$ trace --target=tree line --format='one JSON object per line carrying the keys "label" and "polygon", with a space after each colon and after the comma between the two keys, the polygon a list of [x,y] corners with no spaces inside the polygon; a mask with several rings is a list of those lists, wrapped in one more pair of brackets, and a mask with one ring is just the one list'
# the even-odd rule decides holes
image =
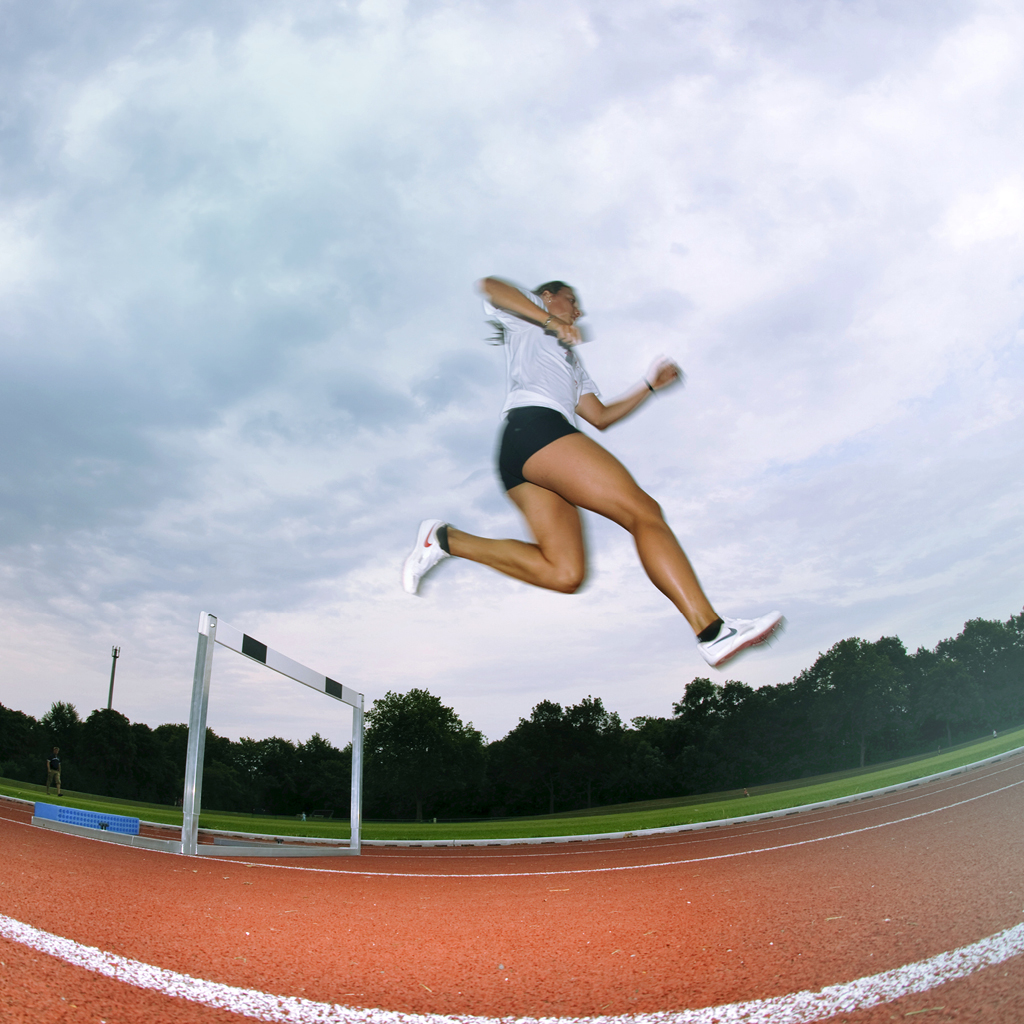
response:
{"label": "tree line", "polygon": [[[909,654],[898,637],[841,640],[789,683],[755,689],[741,682],[693,678],[668,717],[639,716],[627,724],[592,696],[570,707],[543,700],[502,739],[488,743],[480,732],[426,690],[384,694],[366,713],[364,811],[367,818],[493,817],[560,812],[600,805],[753,786],[859,767],[932,750],[1024,722],[1024,612],[1005,621],[973,619],[958,636]],[[45,780],[45,759],[54,744],[60,747],[65,788],[158,803],[176,803],[183,789],[187,725],[133,723],[115,710],[94,710],[83,722],[73,705],[57,701],[40,720],[0,705],[0,776],[32,782]],[[229,740],[208,729],[204,764],[203,807],[287,815],[330,809],[342,817],[348,813],[352,748],[337,749],[317,734],[299,745],[283,738]]]}

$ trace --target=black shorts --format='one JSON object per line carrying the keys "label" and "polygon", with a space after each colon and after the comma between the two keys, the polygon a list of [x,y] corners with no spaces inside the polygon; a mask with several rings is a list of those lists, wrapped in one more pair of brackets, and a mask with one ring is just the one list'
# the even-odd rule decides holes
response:
{"label": "black shorts", "polygon": [[510,409],[508,413],[499,444],[498,457],[498,469],[506,492],[526,481],[522,474],[524,464],[532,455],[557,439],[580,431],[568,421],[562,413],[547,407],[529,406]]}

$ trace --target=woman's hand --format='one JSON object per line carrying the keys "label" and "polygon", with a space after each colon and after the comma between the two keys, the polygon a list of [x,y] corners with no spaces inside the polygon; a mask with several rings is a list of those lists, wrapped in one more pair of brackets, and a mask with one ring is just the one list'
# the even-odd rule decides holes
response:
{"label": "woman's hand", "polygon": [[562,344],[571,347],[581,343],[583,339],[580,329],[554,316],[549,316],[550,322],[545,325],[545,330],[556,335]]}
{"label": "woman's hand", "polygon": [[589,423],[602,431],[631,413],[650,397],[652,391],[659,390],[685,380],[685,375],[678,365],[664,357],[660,357],[653,362],[643,380],[623,396],[606,405],[593,393],[584,394],[575,408],[576,413]]}
{"label": "woman's hand", "polygon": [[650,366],[644,378],[649,387],[656,391],[669,386],[677,381],[681,383],[685,383],[685,375],[679,366],[671,360],[664,357],[658,357]]}

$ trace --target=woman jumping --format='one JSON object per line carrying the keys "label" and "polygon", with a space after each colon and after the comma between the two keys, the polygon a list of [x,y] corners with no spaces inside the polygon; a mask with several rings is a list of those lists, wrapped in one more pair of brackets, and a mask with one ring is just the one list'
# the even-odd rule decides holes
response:
{"label": "woman jumping", "polygon": [[680,369],[668,360],[657,360],[641,383],[606,406],[573,348],[583,339],[575,323],[582,315],[574,289],[560,280],[541,285],[532,294],[491,276],[480,282],[488,318],[496,325],[506,350],[508,394],[502,412],[506,414],[497,463],[505,489],[526,520],[535,542],[481,538],[434,519],[422,521],[414,548],[404,563],[403,586],[414,595],[423,576],[440,561],[451,555],[475,561],[530,584],[566,593],[575,593],[585,578],[586,560],[579,508],[593,511],[619,524],[633,536],[642,566],[655,586],[674,603],[696,634],[698,650],[710,666],[717,668],[746,648],[767,641],[785,620],[778,611],[751,620],[720,617],[707,599],[688,560],[654,500],[640,488],[618,460],[574,426],[576,414],[601,431],[631,413],[653,393],[682,379]]}

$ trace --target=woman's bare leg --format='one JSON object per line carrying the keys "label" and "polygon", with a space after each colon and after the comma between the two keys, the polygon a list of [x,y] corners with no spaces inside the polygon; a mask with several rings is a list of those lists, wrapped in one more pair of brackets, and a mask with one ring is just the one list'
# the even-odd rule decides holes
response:
{"label": "woman's bare leg", "polygon": [[689,561],[665,520],[657,503],[639,487],[622,464],[598,444],[582,433],[561,437],[535,453],[524,465],[523,474],[529,481],[558,495],[570,504],[593,511],[619,524],[633,535],[642,565],[652,582],[675,604],[697,634],[719,618],[703,591]]}
{"label": "woman's bare leg", "polygon": [[507,539],[495,540],[474,536],[449,525],[448,530],[449,551],[454,555],[482,563],[512,577],[543,588],[572,593],[580,586],[585,575],[585,553],[578,509],[554,492],[543,487],[527,482],[517,486],[508,493],[526,519],[536,543]]}
{"label": "woman's bare leg", "polygon": [[697,634],[719,618],[702,589],[688,559],[664,519],[658,504],[639,487],[619,461],[586,435],[577,432],[550,443],[527,460],[522,473],[529,480],[508,492],[523,514],[535,538],[534,544],[513,540],[493,540],[475,536],[448,526],[448,545],[452,554],[485,564],[505,574],[534,585],[569,593],[577,589],[585,576],[585,555],[578,507],[594,511],[626,528],[633,536],[642,565],[653,583],[673,602]]}

